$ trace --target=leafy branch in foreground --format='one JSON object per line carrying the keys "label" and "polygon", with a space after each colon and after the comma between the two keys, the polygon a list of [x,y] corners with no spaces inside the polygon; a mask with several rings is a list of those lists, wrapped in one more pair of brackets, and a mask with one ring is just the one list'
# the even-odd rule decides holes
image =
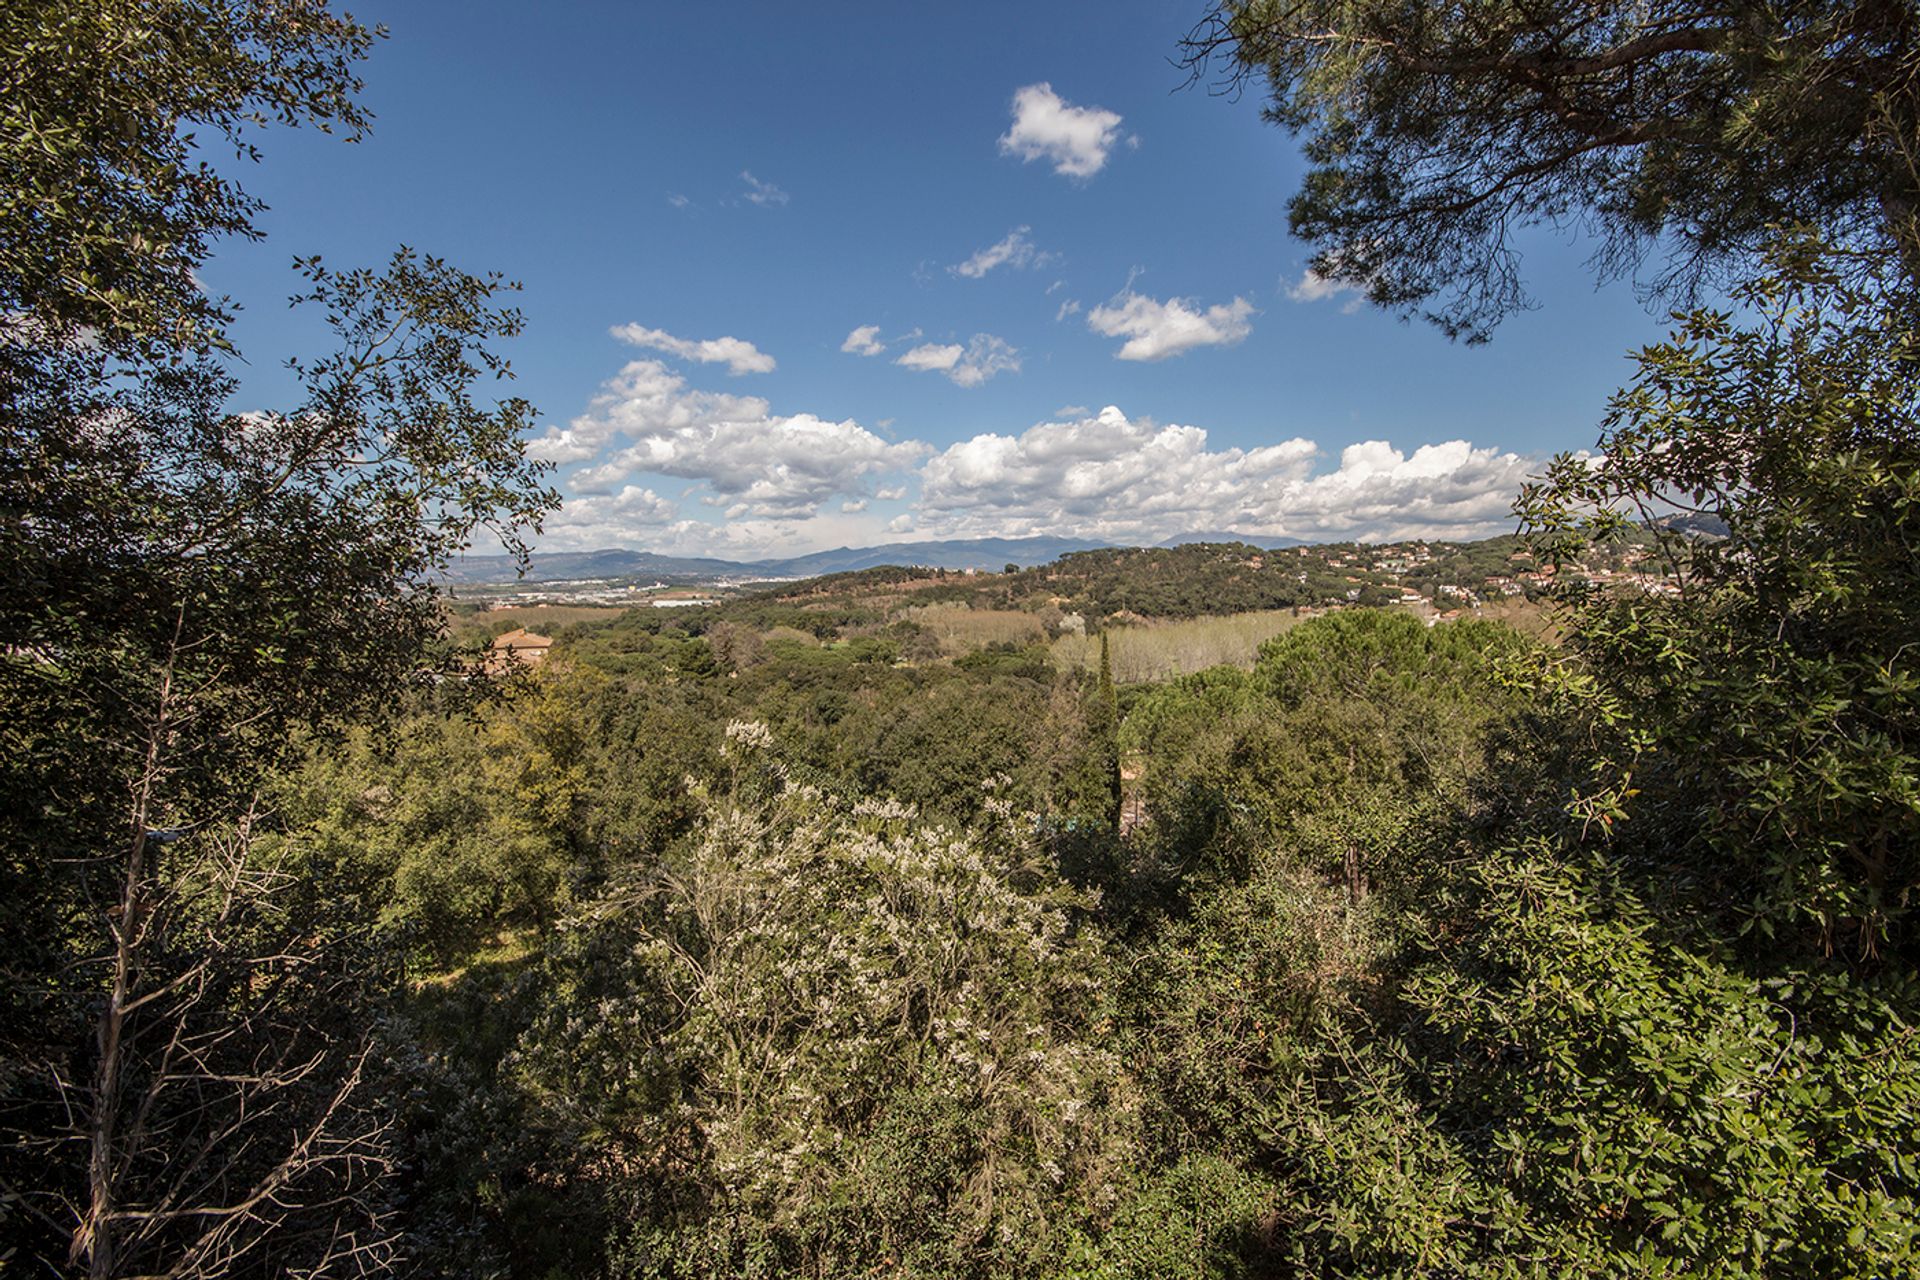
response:
{"label": "leafy branch in foreground", "polygon": [[1685,314],[1671,340],[1641,352],[1636,381],[1616,398],[1597,457],[1562,456],[1518,506],[1542,560],[1567,564],[1594,541],[1620,536],[1629,524],[1698,513],[1725,527],[1724,540],[1700,539],[1666,527],[1658,546],[1682,587],[1677,597],[1615,598],[1574,591],[1571,645],[1594,679],[1593,696],[1611,698],[1619,770],[1603,780],[1601,802],[1675,843],[1664,856],[1686,860],[1706,902],[1733,903],[1751,927],[1791,936],[1809,924],[1820,948],[1845,941],[1863,956],[1913,942],[1912,891],[1920,885],[1920,675],[1912,669],[1920,608],[1920,338],[1876,293],[1837,280],[1813,246],[1784,250],[1775,273],[1735,295],[1760,320],[1744,328],[1726,311]]}
{"label": "leafy branch in foreground", "polygon": [[306,123],[356,139],[369,125],[355,68],[381,32],[329,11],[323,0],[33,0],[0,8],[0,314],[28,319],[59,340],[86,329],[109,346],[159,351],[196,348],[217,336],[226,319],[226,303],[204,295],[193,273],[220,236],[258,236],[253,222],[263,205],[202,156],[205,134],[252,158],[255,128]]}
{"label": "leafy branch in foreground", "polygon": [[1594,264],[1608,276],[1632,272],[1651,252],[1669,254],[1655,292],[1688,294],[1696,283],[1740,278],[1761,259],[1779,224],[1814,223],[1830,240],[1867,251],[1909,291],[1920,276],[1920,43],[1908,3],[1743,0],[1707,6],[1677,1],[1559,0],[1551,5],[1489,0],[1463,5],[1377,0],[1222,0],[1185,41],[1188,68],[1199,79],[1223,56],[1228,89],[1262,78],[1271,91],[1268,118],[1303,136],[1310,169],[1290,208],[1291,229],[1316,247],[1313,270],[1392,309],[1425,315],[1453,335],[1481,341],[1502,318],[1529,305],[1514,239],[1529,226],[1578,227],[1599,237]]}

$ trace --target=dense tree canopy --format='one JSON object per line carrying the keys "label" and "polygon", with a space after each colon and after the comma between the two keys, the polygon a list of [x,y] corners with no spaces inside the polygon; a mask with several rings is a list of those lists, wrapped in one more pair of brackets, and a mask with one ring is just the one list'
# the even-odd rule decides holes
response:
{"label": "dense tree canopy", "polygon": [[1920,885],[1920,706],[1906,657],[1920,619],[1920,581],[1912,548],[1920,525],[1920,378],[1914,330],[1867,294],[1836,281],[1814,248],[1803,246],[1739,296],[1763,321],[1742,328],[1725,312],[1692,313],[1669,340],[1640,354],[1637,380],[1616,399],[1598,459],[1561,458],[1521,505],[1543,557],[1561,560],[1640,521],[1699,513],[1727,531],[1712,542],[1666,531],[1658,544],[1683,587],[1676,598],[1636,601],[1577,591],[1573,642],[1606,733],[1595,741],[1596,791],[1645,824],[1668,857],[1762,931],[1870,956],[1889,941],[1911,948],[1911,892]]}

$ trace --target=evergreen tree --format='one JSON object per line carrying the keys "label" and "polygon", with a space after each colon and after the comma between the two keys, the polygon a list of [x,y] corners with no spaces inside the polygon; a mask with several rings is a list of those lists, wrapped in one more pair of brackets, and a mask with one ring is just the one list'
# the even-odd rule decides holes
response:
{"label": "evergreen tree", "polygon": [[1103,818],[1117,830],[1120,823],[1124,800],[1124,787],[1119,741],[1119,718],[1117,693],[1112,677],[1108,634],[1103,631],[1100,638],[1100,658],[1093,700],[1088,712],[1088,737],[1096,754],[1103,781]]}
{"label": "evergreen tree", "polygon": [[1882,261],[1910,297],[1920,273],[1920,169],[1913,161],[1920,120],[1920,28],[1908,0],[1737,0],[1707,6],[1676,0],[1437,3],[1428,0],[1223,0],[1188,39],[1189,65],[1201,77],[1214,54],[1229,58],[1228,82],[1263,79],[1272,92],[1268,118],[1303,136],[1310,169],[1289,210],[1292,230],[1315,246],[1314,271],[1403,313],[1424,313],[1455,335],[1482,339],[1502,317],[1529,305],[1512,237],[1527,225],[1580,225],[1601,237],[1594,261],[1605,274],[1629,273],[1655,248],[1671,253],[1659,285],[1684,292],[1695,282],[1745,279],[1781,224],[1805,223]]}

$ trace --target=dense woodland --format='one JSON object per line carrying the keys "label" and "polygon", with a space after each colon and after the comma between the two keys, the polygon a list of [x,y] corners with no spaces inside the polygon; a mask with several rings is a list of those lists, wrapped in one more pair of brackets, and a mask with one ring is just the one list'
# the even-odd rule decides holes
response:
{"label": "dense woodland", "polygon": [[[524,544],[551,501],[495,349],[519,327],[501,282],[404,250],[381,272],[299,266],[340,347],[300,363],[303,403],[234,418],[221,312],[185,271],[256,212],[183,135],[250,140],[262,120],[361,128],[354,69],[374,35],[320,4],[48,0],[1,11],[0,496],[0,1269],[26,1276],[1890,1276],[1920,1272],[1920,674],[1920,333],[1914,326],[1915,11],[1899,5],[1224,5],[1188,38],[1192,59],[1263,90],[1318,167],[1294,214],[1330,272],[1470,337],[1512,306],[1504,227],[1587,207],[1620,246],[1678,246],[1678,269],[1729,282],[1727,309],[1684,306],[1610,406],[1592,458],[1560,458],[1516,502],[1520,540],[1442,547],[1404,580],[1554,568],[1550,628],[1421,619],[1305,573],[1347,549],[1088,552],[1034,570],[968,577],[889,569],[773,589],[709,611],[644,610],[566,627],[540,664],[486,664],[450,637],[434,574],[484,527]],[[1150,680],[1115,671],[1126,637],[1255,611],[1285,616],[1232,661]],[[1468,205],[1419,185],[1453,146],[1506,203]],[[1605,583],[1595,566],[1645,564],[1671,592]]]}

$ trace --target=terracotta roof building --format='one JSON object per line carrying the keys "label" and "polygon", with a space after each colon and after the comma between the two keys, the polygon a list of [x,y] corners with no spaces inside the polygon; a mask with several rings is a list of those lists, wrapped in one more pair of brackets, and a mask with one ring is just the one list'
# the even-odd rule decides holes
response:
{"label": "terracotta roof building", "polygon": [[551,638],[519,628],[497,636],[491,643],[488,665],[490,669],[516,662],[536,664],[544,660],[553,643]]}

